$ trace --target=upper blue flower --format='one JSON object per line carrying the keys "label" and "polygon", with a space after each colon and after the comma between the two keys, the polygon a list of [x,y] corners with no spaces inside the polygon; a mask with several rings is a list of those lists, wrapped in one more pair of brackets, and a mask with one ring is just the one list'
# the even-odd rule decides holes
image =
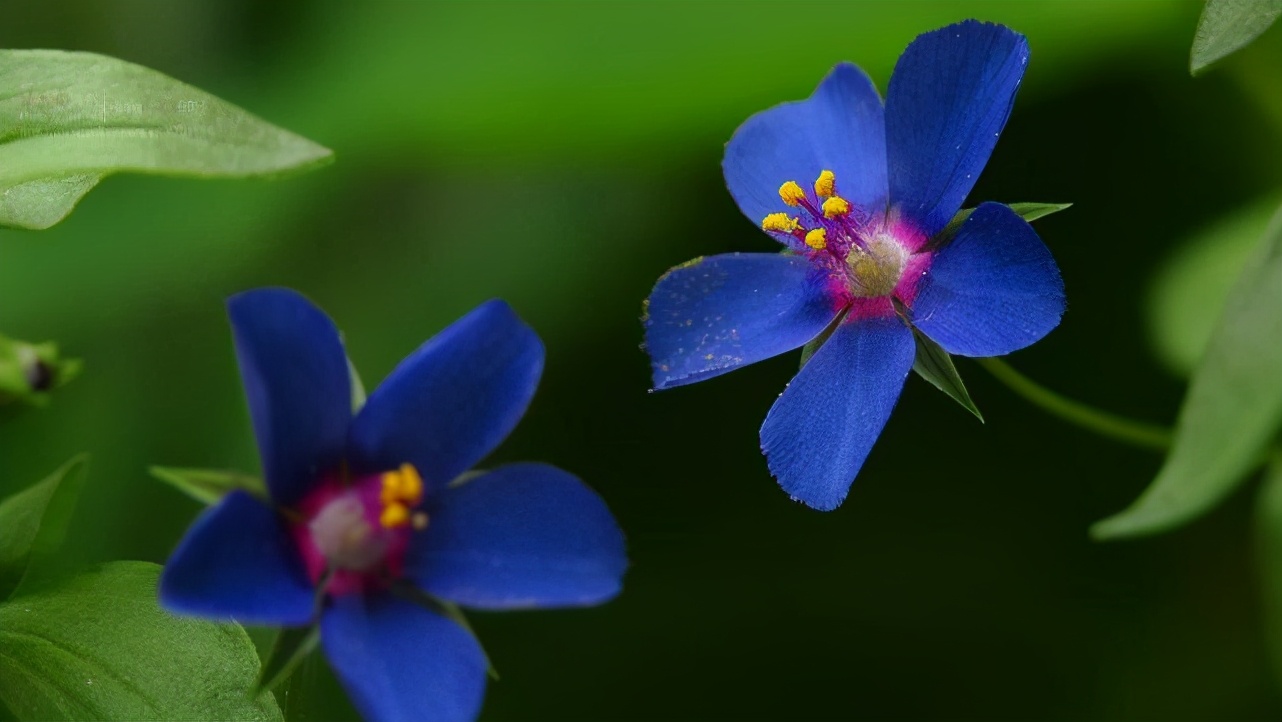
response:
{"label": "upper blue flower", "polygon": [[572,475],[545,464],[515,464],[459,479],[508,435],[531,402],[545,355],[539,338],[502,300],[485,303],[418,348],[353,414],[349,366],[339,333],[326,315],[294,291],[271,289],[245,293],[229,300],[229,313],[270,499],[235,491],[200,516],[170,559],[160,580],[160,603],[172,612],[265,625],[307,625],[319,620],[323,650],[358,710],[370,720],[470,720],[479,712],[486,680],[485,656],[472,635],[453,621],[413,601],[414,589],[469,608],[495,609],[592,605],[616,596],[626,564],[622,534],[601,498]]}
{"label": "upper blue flower", "polygon": [[648,301],[646,346],[652,358],[655,387],[664,389],[700,381],[803,346],[831,327],[831,334],[774,404],[761,430],[761,443],[771,471],[791,497],[824,511],[839,506],[894,407],[915,358],[914,327],[951,353],[968,356],[1001,356],[1039,340],[1057,325],[1065,307],[1062,281],[1052,257],[1028,223],[1004,204],[982,203],[948,241],[941,233],[959,210],[990,155],[1008,117],[1029,56],[1025,37],[1001,26],[969,20],[918,36],[898,59],[884,104],[870,79],[853,64],[838,64],[807,100],[779,105],[750,117],[728,142],[723,167],[728,189],[744,213],[787,247],[782,254],[731,254],[702,258],[673,269],[660,279]]}

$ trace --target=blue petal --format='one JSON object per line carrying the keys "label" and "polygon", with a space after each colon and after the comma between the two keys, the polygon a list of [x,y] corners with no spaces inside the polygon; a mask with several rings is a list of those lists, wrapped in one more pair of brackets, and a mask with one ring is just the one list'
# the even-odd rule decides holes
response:
{"label": "blue petal", "polygon": [[950,353],[966,356],[994,356],[1009,353],[1038,341],[1057,326],[1065,309],[1063,281],[1053,258],[1030,225],[1006,205],[986,202],[977,208],[959,230],[953,241],[936,254],[927,275],[923,278],[913,308],[914,325]]}
{"label": "blue petal", "polygon": [[522,463],[502,467],[441,493],[429,511],[429,527],[416,539],[406,558],[406,572],[425,592],[466,606],[487,609],[581,606],[601,603],[618,594],[626,564],[623,535],[601,497],[572,475],[548,464]]}
{"label": "blue petal", "polygon": [[756,225],[769,213],[791,210],[781,202],[777,189],[789,179],[808,189],[823,169],[834,171],[838,194],[868,211],[881,209],[887,196],[886,140],[881,98],[871,80],[860,68],[845,62],[836,66],[807,100],[785,103],[755,114],[741,125],[727,145],[722,167],[728,188],[743,213]]}
{"label": "blue petal", "polygon": [[484,303],[426,342],[400,365],[369,398],[352,425],[349,441],[349,460],[357,473],[373,473],[396,468],[406,462],[414,464],[430,488],[440,487],[473,466],[497,446],[517,424],[534,395],[543,367],[544,349],[539,337],[500,299]]}
{"label": "blue petal", "polygon": [[417,720],[436,722],[465,722],[475,719],[480,711],[486,683],[486,664],[483,651],[471,634],[449,619],[386,592],[368,595],[350,594],[335,598],[321,618],[321,639],[324,652],[356,709],[370,722]]}
{"label": "blue petal", "polygon": [[914,362],[915,344],[911,330],[897,318],[882,317],[843,323],[805,365],[771,409],[761,430],[761,443],[771,471],[791,498],[824,512],[839,507],[890,415]]}
{"label": "blue petal", "polygon": [[646,347],[651,357],[655,388],[664,389],[701,381],[800,347],[821,333],[841,309],[827,297],[821,278],[815,276],[810,263],[804,257],[775,254],[727,254],[698,259],[668,272],[660,279],[647,302]]}
{"label": "blue petal", "polygon": [[216,505],[203,512],[185,536],[163,570],[159,584],[159,601],[164,608],[175,613],[259,625],[303,625],[313,618],[315,592],[307,577],[300,557],[286,529],[275,511],[243,491],[233,491]]}
{"label": "blue petal", "polygon": [[890,200],[929,237],[940,231],[957,212],[985,166],[1010,113],[1030,53],[1025,37],[1002,26],[969,20],[916,37],[899,59],[887,91],[886,113]]}
{"label": "blue petal", "polygon": [[228,307],[243,384],[246,392],[268,488],[275,502],[288,507],[305,494],[321,474],[340,465],[351,413],[350,379],[345,352],[339,334],[329,318],[300,294],[288,289],[264,289],[240,294],[229,299]]}

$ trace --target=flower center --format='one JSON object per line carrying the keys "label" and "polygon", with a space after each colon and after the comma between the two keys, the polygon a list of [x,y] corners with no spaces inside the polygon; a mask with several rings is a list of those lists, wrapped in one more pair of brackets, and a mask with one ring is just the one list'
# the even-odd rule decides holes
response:
{"label": "flower center", "polygon": [[294,528],[294,533],[310,577],[317,582],[329,575],[328,594],[343,594],[382,585],[399,575],[402,561],[412,531],[425,529],[429,519],[424,512],[415,510],[423,501],[423,483],[415,468],[407,463],[395,471],[363,477],[346,486],[337,479],[327,480],[299,505],[303,518]]}
{"label": "flower center", "polygon": [[878,297],[892,295],[902,276],[910,254],[895,238],[885,233],[879,233],[867,241],[866,248],[853,247],[847,255],[845,261],[850,273],[851,281],[851,291],[854,295],[864,297]]}
{"label": "flower center", "polygon": [[769,214],[762,221],[763,230],[777,235],[793,250],[805,254],[817,265],[825,269],[848,297],[878,298],[893,295],[910,262],[914,252],[891,231],[886,218],[876,219],[838,194],[835,173],[824,169],[813,182],[813,196],[794,181],[787,181],[778,189],[783,204],[800,209],[794,214],[782,212]]}

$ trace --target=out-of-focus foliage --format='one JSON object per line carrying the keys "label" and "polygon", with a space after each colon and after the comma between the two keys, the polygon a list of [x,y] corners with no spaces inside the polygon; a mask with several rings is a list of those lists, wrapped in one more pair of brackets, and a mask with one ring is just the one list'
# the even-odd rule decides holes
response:
{"label": "out-of-focus foliage", "polygon": [[1262,601],[1267,645],[1278,684],[1282,685],[1282,457],[1274,459],[1267,472],[1258,494],[1256,506],[1255,532],[1257,567],[1261,580]]}
{"label": "out-of-focus foliage", "polygon": [[114,562],[72,574],[60,573],[53,556],[65,537],[85,478],[86,460],[78,457],[44,480],[0,502],[0,653],[0,711],[7,710],[19,720],[198,719],[280,720],[282,715],[270,693],[253,698],[245,694],[258,673],[259,661],[253,643],[239,625],[180,619],[160,609],[155,598],[160,566],[145,562]]}
{"label": "out-of-focus foliage", "polygon": [[1278,196],[1272,194],[1260,201],[1217,219],[1213,224],[1186,240],[1163,262],[1150,285],[1146,305],[1147,333],[1160,361],[1174,374],[1186,379],[1192,373],[1205,350],[1230,291],[1252,254],[1262,243],[1268,223],[1278,208]]}
{"label": "out-of-focus foliage", "polygon": [[121,60],[89,53],[48,50],[0,50],[0,225],[44,230],[65,218],[84,195],[106,175],[120,171],[201,177],[242,177],[277,173],[317,164],[330,158],[330,150],[261,120],[235,106],[153,70]]}
{"label": "out-of-focus foliage", "polygon": [[23,581],[33,560],[38,563],[53,552],[62,542],[84,480],[86,463],[83,458],[76,458],[42,481],[0,502],[0,597],[7,597]]}
{"label": "out-of-focus foliage", "polygon": [[[295,286],[329,310],[352,339],[347,349],[372,386],[432,333],[488,297],[506,297],[548,344],[548,368],[527,420],[488,466],[534,458],[567,467],[600,491],[627,530],[633,564],[622,595],[608,606],[558,615],[471,615],[504,679],[490,684],[483,720],[778,718],[1136,720],[1274,719],[1282,709],[1264,654],[1243,504],[1141,545],[1093,545],[1084,532],[1091,521],[1130,502],[1157,470],[1156,456],[1103,441],[1034,410],[963,358],[956,365],[988,423],[978,425],[927,384],[912,382],[842,511],[822,517],[781,501],[757,450],[759,421],[797,368],[793,354],[687,390],[648,394],[639,305],[662,270],[697,254],[777,249],[729,200],[718,168],[726,139],[754,111],[808,94],[837,60],[859,62],[883,88],[899,52],[917,33],[971,16],[1007,24],[1028,35],[1033,56],[1009,122],[973,198],[1073,200],[1074,209],[1035,222],[1064,274],[1070,307],[1059,329],[1010,363],[1055,390],[1141,419],[1173,419],[1183,388],[1155,365],[1140,326],[1145,283],[1177,238],[1281,184],[1279,133],[1250,88],[1273,89],[1270,32],[1202,80],[1188,78],[1188,49],[1200,6],[1186,1],[650,3],[494,3],[93,0],[7,0],[0,11],[0,47],[63,47],[126,58],[199,86],[337,151],[338,163],[282,182],[212,182],[124,175],[103,181],[66,221],[40,234],[0,230],[0,328],[18,338],[53,338],[90,366],[46,411],[23,414],[0,427],[0,493],[13,493],[81,449],[94,452],[95,476],[63,553],[78,565],[123,558],[162,562],[201,506],[146,477],[150,464],[256,471],[257,458],[222,303],[233,292],[267,284]],[[317,654],[276,692],[292,718],[336,720],[355,716]]]}
{"label": "out-of-focus foliage", "polygon": [[1213,63],[1242,48],[1258,37],[1270,27],[1282,13],[1282,0],[1207,0],[1197,27],[1190,55],[1190,69],[1193,74],[1197,74]]}
{"label": "out-of-focus foliage", "polygon": [[145,562],[110,562],[59,581],[37,585],[0,604],[0,642],[6,652],[0,656],[0,699],[19,720],[240,720],[263,722],[284,719],[272,695],[265,692],[255,699],[247,695],[260,667],[253,643],[240,626],[177,618],[157,607],[156,586],[161,566]]}
{"label": "out-of-focus foliage", "polygon": [[1282,210],[1274,216],[1261,244],[1243,268],[1228,297],[1192,379],[1178,421],[1172,448],[1155,481],[1130,508],[1093,526],[1092,532],[1097,538],[1114,538],[1156,533],[1184,523],[1213,507],[1253,470],[1259,467],[1264,453],[1282,425],[1282,299]]}

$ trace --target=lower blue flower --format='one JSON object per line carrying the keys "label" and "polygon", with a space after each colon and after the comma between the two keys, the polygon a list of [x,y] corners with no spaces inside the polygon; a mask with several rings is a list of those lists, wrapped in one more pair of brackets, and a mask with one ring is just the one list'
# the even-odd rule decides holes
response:
{"label": "lower blue flower", "polygon": [[672,269],[659,280],[646,304],[646,347],[651,357],[656,390],[702,381],[797,348],[831,333],[769,411],[759,437],[771,472],[789,496],[819,510],[839,507],[886,423],[915,360],[914,328],[950,353],[969,356],[999,356],[1035,343],[1058,324],[1066,303],[1056,263],[1031,226],[1005,205],[984,202],[955,230],[948,227],[983,168],[1010,113],[1029,53],[1024,37],[1002,26],[966,21],[918,36],[899,59],[883,103],[870,79],[852,64],[838,64],[807,100],[779,105],[748,118],[727,144],[723,168],[729,190],[742,211],[786,248],[780,254],[730,254],[698,259]]}
{"label": "lower blue flower", "polygon": [[351,381],[341,338],[329,318],[298,293],[270,288],[233,297],[229,311],[270,499],[235,491],[200,516],[172,556],[160,580],[161,606],[176,613],[260,625],[298,626],[319,623],[323,651],[358,710],[369,720],[472,720],[479,714],[486,682],[486,657],[468,630],[414,599],[422,594],[470,608],[494,610],[595,605],[616,596],[627,564],[622,533],[601,498],[575,477],[553,466],[525,463],[464,475],[510,433],[532,398],[542,369],[544,351],[538,337],[501,301],[487,302],[439,334],[403,362],[354,416],[351,407]]}

